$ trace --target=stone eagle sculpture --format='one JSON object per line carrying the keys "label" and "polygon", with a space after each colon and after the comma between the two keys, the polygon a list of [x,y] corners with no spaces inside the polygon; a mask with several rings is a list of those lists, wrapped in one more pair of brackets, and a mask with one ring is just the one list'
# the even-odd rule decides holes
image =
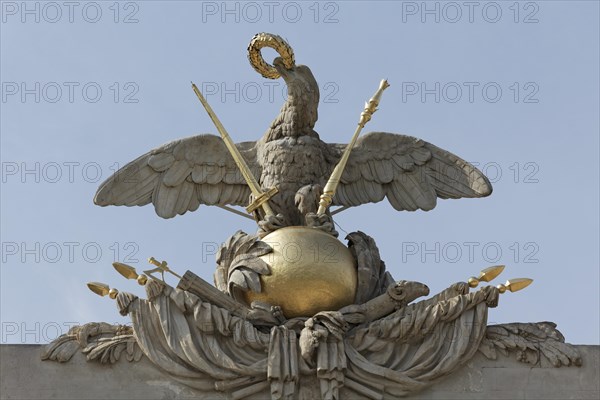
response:
{"label": "stone eagle sculpture", "polygon": [[[350,146],[323,142],[315,130],[320,90],[308,66],[295,65],[292,49],[277,35],[257,34],[249,45],[249,59],[256,70],[268,78],[284,77],[289,95],[279,114],[260,141],[234,144],[196,87],[192,86],[222,136],[203,135],[177,140],[149,152],[132,161],[101,185],[94,200],[97,205],[154,205],[157,214],[165,219],[197,209],[200,204],[248,206],[261,228],[256,235],[238,231],[222,244],[217,254],[213,286],[189,270],[181,277],[163,262],[148,259],[157,268],[138,274],[135,268],[116,261],[112,266],[125,278],[134,279],[146,289],[147,300],[96,281],[87,284],[94,293],[114,299],[121,314],[131,316],[131,327],[92,323],[74,328],[45,347],[41,359],[66,362],[80,349],[88,359],[114,364],[123,353],[130,362],[146,358],[171,378],[193,388],[200,398],[342,399],[355,398],[376,400],[411,395],[457,370],[479,352],[494,360],[498,353],[516,352],[518,360],[538,365],[545,362],[555,366],[582,365],[581,357],[551,322],[487,325],[488,309],[497,306],[500,293],[519,291],[533,281],[524,277],[472,291],[481,282],[489,282],[501,273],[505,266],[486,267],[478,276],[452,285],[429,298],[430,289],[423,283],[392,279],[373,238],[360,231],[347,234],[347,246],[337,239],[331,217],[326,211],[330,200],[336,206],[351,207],[387,199],[396,210],[432,210],[439,198],[485,197],[493,191],[489,181],[478,169],[453,154],[414,137],[373,131],[355,141],[377,105],[386,80],[364,109]],[[259,49],[272,46],[280,55],[270,66],[263,60]],[[164,271],[180,279],[174,288],[164,279]],[[297,251],[294,256],[284,251],[288,245]]]}
{"label": "stone eagle sculpture", "polygon": [[[270,203],[282,226],[306,225],[302,214],[312,211],[313,199],[303,202],[305,192],[318,192],[324,185],[341,156],[346,145],[325,143],[314,129],[318,117],[319,87],[311,71],[306,65],[295,65],[291,48],[277,35],[257,34],[249,45],[251,64],[263,75],[270,78],[282,77],[287,85],[288,96],[281,110],[261,139],[255,142],[243,142],[236,145],[263,189],[277,188],[279,192],[270,198]],[[486,197],[492,193],[492,187],[487,177],[471,164],[451,153],[415,137],[383,132],[371,132],[360,137],[352,151],[333,200],[333,205],[350,207],[379,202],[386,198],[397,211],[432,210],[436,205],[437,199]],[[200,205],[247,206],[251,195],[251,191],[221,138],[215,135],[203,134],[173,141],[150,151],[124,166],[100,186],[94,198],[95,204],[102,206],[112,205],[141,206],[152,203],[159,217],[169,218],[196,210]],[[269,67],[260,56],[257,62],[253,52],[263,46],[269,42],[285,57],[277,57]],[[297,192],[308,185],[315,185],[309,190]]]}

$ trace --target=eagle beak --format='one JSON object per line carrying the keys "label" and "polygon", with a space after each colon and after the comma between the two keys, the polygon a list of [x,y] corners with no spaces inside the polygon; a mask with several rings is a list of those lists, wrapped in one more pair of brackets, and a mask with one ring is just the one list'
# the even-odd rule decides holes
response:
{"label": "eagle beak", "polygon": [[291,70],[292,69],[288,69],[285,67],[283,59],[280,57],[276,57],[273,62],[273,65],[275,68],[284,79],[288,76]]}

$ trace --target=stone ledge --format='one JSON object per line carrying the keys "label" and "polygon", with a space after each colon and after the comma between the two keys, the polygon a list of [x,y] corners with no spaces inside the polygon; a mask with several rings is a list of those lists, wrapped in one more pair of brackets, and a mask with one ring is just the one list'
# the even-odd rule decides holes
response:
{"label": "stone ledge", "polygon": [[[136,363],[129,363],[125,359],[113,365],[102,365],[96,362],[88,362],[83,354],[77,353],[70,362],[63,364],[40,360],[41,345],[0,345],[0,398],[5,399],[175,399],[196,399],[200,398],[227,399],[225,395],[216,392],[200,393],[167,378],[145,358]],[[489,360],[479,354],[457,372],[411,398],[426,399],[600,399],[600,346],[578,345],[578,349],[582,355],[583,367],[536,367],[516,361],[513,355],[495,360]],[[315,379],[303,379],[303,387],[299,390],[301,397],[313,399],[318,385]],[[353,398],[353,393],[342,391],[342,399]],[[254,398],[265,398],[264,394]]]}

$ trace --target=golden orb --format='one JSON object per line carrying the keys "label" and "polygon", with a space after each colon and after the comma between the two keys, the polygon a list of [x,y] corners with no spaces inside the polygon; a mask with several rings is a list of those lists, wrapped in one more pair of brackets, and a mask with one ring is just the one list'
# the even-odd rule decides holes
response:
{"label": "golden orb", "polygon": [[273,248],[273,252],[260,257],[270,266],[271,274],[261,276],[262,293],[245,292],[244,297],[248,304],[256,300],[279,306],[287,318],[311,316],[321,311],[334,311],[354,302],[357,284],[357,274],[355,261],[350,251],[343,243],[327,233],[314,228],[295,226],[278,229],[261,239]]}

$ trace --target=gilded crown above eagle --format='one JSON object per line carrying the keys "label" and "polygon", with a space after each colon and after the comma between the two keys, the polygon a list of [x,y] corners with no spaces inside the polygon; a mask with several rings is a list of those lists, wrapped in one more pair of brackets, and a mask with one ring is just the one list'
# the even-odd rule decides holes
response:
{"label": "gilded crown above eagle", "polygon": [[[293,50],[283,39],[276,35],[260,33],[253,38],[248,48],[251,65],[266,78],[275,79],[282,77],[287,85],[288,98],[262,138],[254,142],[242,142],[235,145],[264,192],[276,187],[277,191],[268,201],[281,226],[306,225],[305,215],[316,211],[322,190],[347,145],[326,143],[314,129],[318,118],[319,87],[309,67],[295,64]],[[360,137],[352,149],[332,200],[332,205],[350,207],[387,200],[398,211],[432,210],[439,199],[485,197],[492,193],[492,187],[485,175],[472,165],[454,154],[414,137],[384,132],[370,132]],[[147,152],[122,168],[100,186],[94,199],[95,204],[102,206],[112,205],[141,206],[152,203],[159,217],[169,218],[196,210],[201,204],[223,206],[247,206],[252,200],[252,192],[221,137],[209,133],[176,140]],[[273,47],[280,54],[270,66],[261,56],[260,48]],[[265,217],[259,210],[254,212],[257,219]]]}

